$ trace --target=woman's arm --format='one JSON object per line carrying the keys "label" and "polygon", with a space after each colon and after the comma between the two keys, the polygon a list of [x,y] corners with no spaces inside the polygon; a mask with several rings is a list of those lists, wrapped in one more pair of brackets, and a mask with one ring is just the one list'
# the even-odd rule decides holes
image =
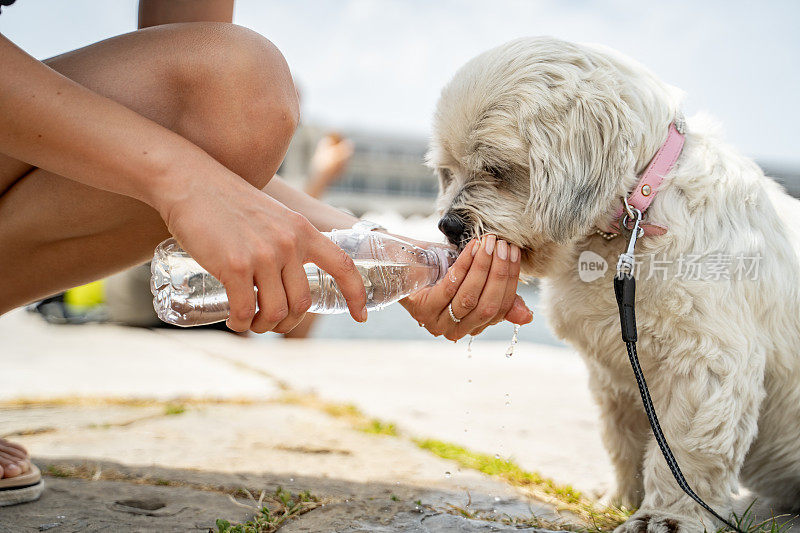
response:
{"label": "woman's arm", "polygon": [[164,215],[168,204],[187,186],[174,171],[181,160],[208,167],[221,166],[201,149],[179,135],[111,100],[89,90],[56,72],[30,56],[0,34],[0,152],[33,165],[91,186],[133,197],[151,205]]}
{"label": "woman's arm", "polygon": [[317,199],[293,187],[276,175],[269,182],[264,188],[263,191],[289,208],[302,214],[320,231],[329,231],[333,229],[341,229],[348,228],[355,224],[359,219]]}
{"label": "woman's arm", "polygon": [[[0,34],[0,153],[87,185],[141,200],[158,211],[167,227],[196,260],[225,285],[231,305],[230,328],[241,330],[251,328],[259,333],[282,325],[287,308],[293,312],[306,305],[308,290],[301,264],[312,259],[336,278],[348,302],[352,316],[361,322],[366,318],[364,286],[351,260],[336,246],[313,229],[309,222],[251,186],[190,141],[129,109],[66,78],[30,56]],[[255,315],[256,303],[253,287],[258,285],[259,314]]]}
{"label": "woman's arm", "polygon": [[[352,227],[359,219],[291,186],[276,174],[262,190],[273,198],[289,208],[305,216],[318,231],[328,232],[334,229],[344,229]],[[405,236],[395,234],[395,236],[422,247],[442,244],[421,241]]]}
{"label": "woman's arm", "polygon": [[139,0],[138,25],[140,29],[163,24],[186,22],[232,22],[234,0]]}

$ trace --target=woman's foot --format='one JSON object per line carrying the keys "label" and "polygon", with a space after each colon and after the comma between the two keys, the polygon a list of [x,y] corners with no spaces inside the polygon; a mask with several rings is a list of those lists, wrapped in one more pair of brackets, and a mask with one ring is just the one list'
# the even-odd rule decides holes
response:
{"label": "woman's foot", "polygon": [[10,478],[18,476],[26,472],[30,469],[30,465],[28,453],[23,447],[19,445],[0,438],[0,478]]}

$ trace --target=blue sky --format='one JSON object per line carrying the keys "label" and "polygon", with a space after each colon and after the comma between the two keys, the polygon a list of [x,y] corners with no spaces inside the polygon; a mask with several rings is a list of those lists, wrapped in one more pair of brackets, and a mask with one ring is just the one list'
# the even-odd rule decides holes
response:
{"label": "blue sky", "polygon": [[[674,1],[662,3],[624,0],[595,1],[585,0],[238,0],[234,20],[269,37],[284,53],[303,92],[304,120],[336,127],[351,127],[426,135],[439,91],[460,65],[483,50],[520,36],[544,34],[575,41],[598,42],[618,49],[647,65],[665,80],[687,91],[686,111],[707,110],[723,123],[728,139],[746,153],[766,160],[800,165],[800,31],[800,1]],[[0,15],[0,31],[39,59],[136,28],[136,0],[19,0]]]}

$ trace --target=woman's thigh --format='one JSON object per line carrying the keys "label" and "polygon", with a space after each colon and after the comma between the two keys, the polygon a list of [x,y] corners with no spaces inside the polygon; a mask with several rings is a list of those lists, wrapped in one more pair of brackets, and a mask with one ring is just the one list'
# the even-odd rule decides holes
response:
{"label": "woman's thigh", "polygon": [[[222,56],[233,54],[263,55],[265,78],[276,55],[267,41],[247,30],[225,25],[178,25],[152,28],[109,39],[46,61],[54,70],[164,126],[180,133],[256,186],[263,186],[281,161],[265,160],[263,154],[255,153],[259,143],[242,141],[242,127],[251,127],[254,116],[245,116],[244,102],[257,93],[245,80],[231,79],[230,59]],[[0,313],[77,284],[84,283],[148,259],[155,245],[169,234],[155,210],[134,199],[89,187],[0,154]]]}

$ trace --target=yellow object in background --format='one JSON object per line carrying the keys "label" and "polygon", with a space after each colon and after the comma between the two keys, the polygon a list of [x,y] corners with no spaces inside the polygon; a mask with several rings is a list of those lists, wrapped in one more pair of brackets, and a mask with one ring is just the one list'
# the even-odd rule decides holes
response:
{"label": "yellow object in background", "polygon": [[67,290],[64,294],[64,300],[65,304],[78,308],[87,309],[105,303],[105,297],[104,280],[100,280]]}

